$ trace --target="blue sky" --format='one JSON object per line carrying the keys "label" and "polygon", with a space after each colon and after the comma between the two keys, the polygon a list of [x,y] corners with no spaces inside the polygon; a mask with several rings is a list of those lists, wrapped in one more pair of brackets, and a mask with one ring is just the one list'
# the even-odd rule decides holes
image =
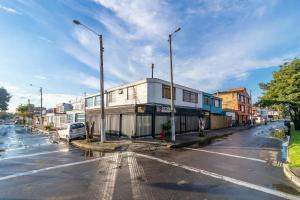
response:
{"label": "blue sky", "polygon": [[98,41],[96,37],[79,26],[73,25],[72,20],[77,19],[103,34],[104,40],[104,46],[105,88],[135,80],[142,79],[151,75],[151,63],[155,64],[155,77],[169,80],[168,34],[178,27],[183,29],[173,37],[174,69],[174,82],[209,92],[214,92],[234,87],[244,86],[251,89],[255,100],[260,94],[258,83],[270,80],[272,76],[272,71],[276,70],[280,64],[289,59],[300,56],[300,1],[294,0],[261,0],[184,0],[180,1],[162,0],[67,0],[63,1],[55,0],[0,0],[0,22],[1,26],[0,37],[0,85],[5,87],[14,95],[9,106],[12,112],[18,104],[26,102],[29,97],[33,103],[38,104],[38,87],[29,87],[30,83],[44,88],[45,98],[44,102],[47,107],[53,106],[57,103],[81,96],[84,92],[93,93],[98,91],[99,63]]}

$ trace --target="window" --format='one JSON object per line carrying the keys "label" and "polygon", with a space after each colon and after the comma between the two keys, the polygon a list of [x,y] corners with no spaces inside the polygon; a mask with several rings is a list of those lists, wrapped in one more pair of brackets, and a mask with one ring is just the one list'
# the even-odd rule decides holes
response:
{"label": "window", "polygon": [[216,99],[215,100],[215,106],[216,108],[220,108],[220,100]]}
{"label": "window", "polygon": [[245,106],[243,106],[245,105],[241,106],[241,111],[244,112],[245,112]]}
{"label": "window", "polygon": [[101,99],[99,94],[98,96],[95,97],[95,106],[100,106]]}
{"label": "window", "polygon": [[68,114],[67,117],[67,121],[68,123],[72,123],[73,121],[73,114]]}
{"label": "window", "polygon": [[204,104],[206,105],[210,105],[210,97],[208,96],[204,96]]}
{"label": "window", "polygon": [[86,106],[89,107],[93,107],[94,106],[93,99],[95,97],[90,97],[86,99]]}
{"label": "window", "polygon": [[111,91],[113,92],[109,92],[109,102],[115,102],[116,100],[116,95],[115,91]]}
{"label": "window", "polygon": [[84,124],[85,119],[84,121],[85,115],[84,113],[78,113],[76,114],[75,115],[75,122],[83,122]]}
{"label": "window", "polygon": [[[164,98],[171,99],[170,88],[170,86],[166,85],[162,85],[162,98]],[[177,88],[173,87],[173,98],[175,101],[176,97],[176,89]]]}
{"label": "window", "polygon": [[183,101],[185,102],[198,103],[198,94],[196,93],[185,90],[183,90]]}
{"label": "window", "polygon": [[134,86],[130,87],[128,87],[127,90],[127,100],[131,100],[135,98],[136,96],[136,87]]}
{"label": "window", "polygon": [[238,106],[239,111],[243,110],[241,109],[241,105],[238,105]]}

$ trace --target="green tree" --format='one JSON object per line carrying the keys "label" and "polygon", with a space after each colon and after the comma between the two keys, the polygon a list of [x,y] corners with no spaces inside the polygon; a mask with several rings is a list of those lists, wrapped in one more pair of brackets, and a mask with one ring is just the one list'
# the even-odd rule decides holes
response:
{"label": "green tree", "polygon": [[273,79],[268,83],[259,83],[260,87],[263,91],[263,95],[260,99],[259,104],[263,106],[268,106],[279,105],[284,106],[283,108],[287,109],[292,121],[293,121],[297,130],[300,130],[300,59],[296,58],[293,61],[285,63],[281,65],[279,70],[273,73]]}
{"label": "green tree", "polygon": [[29,105],[22,105],[22,104],[18,106],[16,110],[17,110],[17,114],[18,116],[22,117],[23,125],[25,122],[25,117],[30,117],[31,115],[31,113],[29,111]]}
{"label": "green tree", "polygon": [[11,96],[7,91],[5,88],[1,87],[0,90],[0,111],[4,111],[8,110],[8,103],[10,100]]}

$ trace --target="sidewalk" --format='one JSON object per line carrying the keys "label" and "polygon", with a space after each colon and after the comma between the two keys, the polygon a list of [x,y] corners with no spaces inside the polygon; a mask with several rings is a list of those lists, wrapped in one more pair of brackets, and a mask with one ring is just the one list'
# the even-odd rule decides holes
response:
{"label": "sidewalk", "polygon": [[198,132],[194,132],[182,134],[180,135],[176,135],[176,142],[174,143],[171,142],[170,138],[166,138],[166,140],[165,141],[161,141],[157,135],[157,138],[138,138],[134,140],[133,141],[137,143],[157,144],[166,146],[170,148],[178,148],[188,146],[194,144],[204,145],[208,143],[212,140],[218,138],[224,137],[232,134],[236,132],[246,130],[252,127],[250,126],[246,126],[242,127],[234,127],[222,129],[214,130],[208,130],[204,132],[205,137],[199,137],[199,133]]}
{"label": "sidewalk", "polygon": [[290,179],[293,183],[299,187],[300,187],[300,131],[293,130],[293,128],[292,127],[290,143],[288,149],[288,164],[284,164],[284,173],[288,179]]}

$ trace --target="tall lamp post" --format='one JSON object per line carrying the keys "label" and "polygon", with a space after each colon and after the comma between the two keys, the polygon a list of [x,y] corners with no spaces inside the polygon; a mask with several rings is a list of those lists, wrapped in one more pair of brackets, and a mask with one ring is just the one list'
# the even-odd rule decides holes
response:
{"label": "tall lamp post", "polygon": [[181,30],[181,29],[179,26],[173,33],[169,34],[169,42],[170,58],[170,73],[171,85],[170,89],[171,99],[171,131],[172,137],[171,139],[174,143],[175,141],[175,119],[174,106],[173,83],[173,74],[172,57],[172,35],[177,32]]}
{"label": "tall lamp post", "polygon": [[92,33],[98,36],[100,45],[100,87],[101,105],[101,121],[100,125],[101,129],[100,132],[101,138],[101,142],[103,142],[106,140],[105,133],[105,119],[104,100],[104,82],[103,63],[103,49],[104,51],[103,45],[102,34],[100,34],[95,31],[89,27],[83,24],[79,21],[77,20],[73,20],[73,23],[77,25],[81,25]]}
{"label": "tall lamp post", "polygon": [[[42,110],[43,106],[42,108],[43,104],[43,88],[42,87],[38,87],[41,89],[39,89],[40,95],[40,121],[41,119],[40,124],[40,128],[43,129],[43,116],[42,118],[43,108]],[[31,84],[29,85],[35,87],[37,87],[35,85]]]}

